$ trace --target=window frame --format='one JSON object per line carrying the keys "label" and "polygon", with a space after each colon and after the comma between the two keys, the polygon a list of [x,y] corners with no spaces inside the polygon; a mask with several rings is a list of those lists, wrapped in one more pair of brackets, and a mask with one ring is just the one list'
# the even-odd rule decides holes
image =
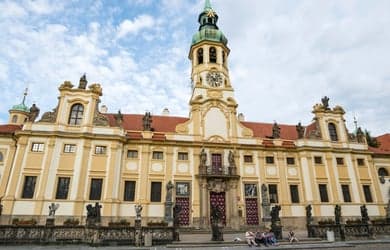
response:
{"label": "window frame", "polygon": [[76,151],[76,144],[64,144],[63,153],[75,153]]}
{"label": "window frame", "polygon": [[[22,189],[21,198],[22,199],[32,199],[34,198],[37,181],[37,176],[31,175],[26,175],[25,177],[24,175],[24,180]],[[31,185],[29,184],[28,183],[28,179],[32,181],[31,186],[32,184],[32,192],[28,192],[27,187],[27,185]]]}
{"label": "window frame", "polygon": [[188,161],[189,157],[188,159],[188,152],[178,152],[177,157],[179,158],[176,158],[180,161]]}
{"label": "window frame", "polygon": [[291,203],[300,203],[299,190],[299,186],[296,184],[291,184],[289,185],[290,191],[290,195]]}
{"label": "window frame", "polygon": [[243,156],[244,160],[244,163],[253,163],[253,155],[251,155],[247,154],[249,155],[245,155]]}
{"label": "window frame", "polygon": [[185,197],[189,197],[191,192],[191,186],[190,182],[184,182],[180,181],[175,183],[176,189],[176,196]]}
{"label": "window frame", "polygon": [[266,164],[274,164],[275,162],[274,156],[266,156],[265,159]]}
{"label": "window frame", "polygon": [[371,189],[371,185],[367,184],[364,184],[362,185],[364,197],[365,198],[365,202],[369,203],[373,203],[374,202],[372,193]]}
{"label": "window frame", "polygon": [[[268,191],[270,204],[271,203],[277,204],[279,202],[278,191],[278,185],[276,184],[268,184]],[[271,192],[272,190],[272,194]]]}
{"label": "window frame", "polygon": [[[286,157],[286,164],[289,165],[295,165],[295,157]],[[291,161],[292,159],[292,163]]]}
{"label": "window frame", "polygon": [[365,159],[363,158],[357,158],[357,165],[360,166],[365,166]]}
{"label": "window frame", "polygon": [[162,192],[162,182],[160,181],[152,181],[150,185],[151,189],[150,196],[150,202],[161,202]]}
{"label": "window frame", "polygon": [[31,152],[44,152],[44,146],[45,144],[41,142],[32,142],[31,147]]}
{"label": "window frame", "polygon": [[217,63],[217,51],[216,47],[212,46],[209,49],[209,63]]}
{"label": "window frame", "polygon": [[[92,200],[96,201],[97,200],[101,200],[102,198],[103,182],[103,178],[91,178],[90,181],[90,187],[88,199],[92,201]],[[98,188],[98,190],[93,190],[93,188]]]}
{"label": "window frame", "polygon": [[[129,202],[133,202],[135,201],[136,185],[136,181],[134,180],[125,180],[124,183],[123,197],[123,201]],[[130,185],[127,185],[128,184]]]}
{"label": "window frame", "polygon": [[159,151],[155,150],[157,151],[152,151],[152,160],[164,160],[164,153],[163,151]]}
{"label": "window frame", "polygon": [[132,159],[138,159],[138,150],[130,149],[128,149],[127,152],[127,158]]}
{"label": "window frame", "polygon": [[70,109],[68,121],[68,125],[73,125],[78,126],[82,124],[84,113],[84,105],[80,103],[76,103],[72,105]]}
{"label": "window frame", "polygon": [[[59,176],[57,179],[56,191],[55,195],[55,199],[63,200],[67,200],[69,195],[69,191],[71,179],[71,177],[63,176]],[[66,185],[65,190],[66,191],[62,190],[61,189],[61,193],[60,190],[61,180],[66,180],[66,178],[68,182],[62,183]],[[63,195],[64,193],[65,195],[65,196]]]}
{"label": "window frame", "polygon": [[338,138],[337,127],[333,122],[329,122],[328,125],[328,127],[329,137],[332,142],[335,142],[339,140]]}
{"label": "window frame", "polygon": [[[323,164],[323,157],[321,156],[314,156],[314,163],[315,165],[319,165]],[[318,160],[320,161],[317,161]]]}
{"label": "window frame", "polygon": [[196,53],[197,53],[197,63],[199,64],[203,64],[204,62],[204,53],[203,48],[199,48]]}
{"label": "window frame", "polygon": [[106,155],[107,153],[107,146],[103,145],[95,145],[95,155]]}
{"label": "window frame", "polygon": [[321,183],[319,184],[318,185],[319,191],[320,201],[324,203],[328,203],[329,201],[329,196],[327,188],[327,184],[323,184]]}
{"label": "window frame", "polygon": [[352,201],[352,199],[349,186],[348,184],[341,184],[342,193],[343,197],[343,201],[346,203],[351,203]]}
{"label": "window frame", "polygon": [[344,158],[342,157],[336,157],[336,164],[339,165],[344,165]]}

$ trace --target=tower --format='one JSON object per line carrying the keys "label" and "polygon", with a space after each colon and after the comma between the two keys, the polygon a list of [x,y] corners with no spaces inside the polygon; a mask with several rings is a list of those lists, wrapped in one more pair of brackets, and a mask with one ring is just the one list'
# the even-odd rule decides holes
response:
{"label": "tower", "polygon": [[23,99],[21,103],[13,106],[9,111],[9,124],[20,125],[24,124],[28,119],[29,112],[29,108],[25,105],[25,102],[27,94],[27,89],[26,87],[24,94]]}

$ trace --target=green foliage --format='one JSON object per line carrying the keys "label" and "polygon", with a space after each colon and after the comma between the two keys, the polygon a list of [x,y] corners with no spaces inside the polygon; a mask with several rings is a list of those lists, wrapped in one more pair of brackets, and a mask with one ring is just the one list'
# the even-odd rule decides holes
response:
{"label": "green foliage", "polygon": [[375,137],[371,137],[370,132],[367,130],[365,130],[364,135],[365,133],[366,140],[368,145],[372,147],[378,148],[380,145],[380,144]]}

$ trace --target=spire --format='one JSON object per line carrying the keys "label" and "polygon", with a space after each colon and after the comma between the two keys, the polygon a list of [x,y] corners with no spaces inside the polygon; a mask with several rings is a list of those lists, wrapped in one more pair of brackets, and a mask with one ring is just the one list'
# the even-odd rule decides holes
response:
{"label": "spire", "polygon": [[16,105],[12,106],[11,110],[21,111],[25,112],[29,112],[29,108],[27,107],[25,103],[26,99],[26,97],[28,94],[28,88],[26,88],[23,94],[23,98],[21,103]]}
{"label": "spire", "polygon": [[205,3],[204,11],[206,12],[212,10],[211,4],[209,0],[206,0]]}
{"label": "spire", "polygon": [[26,97],[28,94],[28,88],[26,88],[23,94],[24,96],[23,97],[22,104],[26,105],[25,104]]}

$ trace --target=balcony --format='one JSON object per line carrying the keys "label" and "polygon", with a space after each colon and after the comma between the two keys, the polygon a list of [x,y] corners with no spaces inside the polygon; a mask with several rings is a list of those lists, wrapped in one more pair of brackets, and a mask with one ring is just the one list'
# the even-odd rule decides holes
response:
{"label": "balcony", "polygon": [[234,178],[239,178],[239,176],[237,173],[237,167],[235,166],[218,166],[206,165],[204,166],[199,166],[199,177],[208,177],[227,178],[225,179]]}

